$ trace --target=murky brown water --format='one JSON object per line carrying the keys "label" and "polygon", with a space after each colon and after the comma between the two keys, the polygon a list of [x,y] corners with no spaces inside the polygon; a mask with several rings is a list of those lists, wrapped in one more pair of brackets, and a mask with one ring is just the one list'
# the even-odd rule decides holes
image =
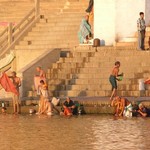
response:
{"label": "murky brown water", "polygon": [[54,116],[50,118],[43,116],[39,117],[34,115],[33,116],[25,115],[16,116],[10,115],[0,115],[0,150],[124,150],[128,149],[133,150],[150,150],[150,119],[148,118],[145,119],[141,118],[134,118],[125,120],[121,119],[116,120],[112,116],[88,115],[76,117],[69,118],[65,118],[58,116]]}

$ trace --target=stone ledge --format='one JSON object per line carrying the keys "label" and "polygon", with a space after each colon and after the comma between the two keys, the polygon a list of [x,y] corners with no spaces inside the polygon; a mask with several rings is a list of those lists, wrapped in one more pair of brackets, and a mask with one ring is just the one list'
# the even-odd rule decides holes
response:
{"label": "stone ledge", "polygon": [[[89,114],[114,114],[114,108],[110,106],[110,102],[108,97],[79,97],[75,98],[71,98],[75,103],[78,106],[80,106],[84,113]],[[38,104],[39,100],[35,99],[34,100],[29,99],[27,100],[22,100],[21,103],[21,112],[27,114],[29,113],[29,109],[33,108],[34,109],[37,111],[38,109]],[[132,97],[127,97],[132,103],[133,104],[137,104],[141,102],[147,107],[150,108],[150,98],[148,97],[136,97],[138,98]],[[5,105],[7,109],[7,113],[11,113],[13,112],[12,101],[5,101]],[[60,110],[61,110],[62,103],[64,102],[65,98],[61,98],[61,100],[59,106],[56,107]],[[0,101],[0,105],[1,107],[1,102],[3,101]]]}

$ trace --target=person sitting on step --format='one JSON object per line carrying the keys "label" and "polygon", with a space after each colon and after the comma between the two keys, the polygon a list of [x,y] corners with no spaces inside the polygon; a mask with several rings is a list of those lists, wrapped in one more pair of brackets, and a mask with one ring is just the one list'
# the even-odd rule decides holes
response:
{"label": "person sitting on step", "polygon": [[85,44],[83,43],[87,44],[89,41],[89,37],[92,35],[90,23],[89,25],[88,21],[89,17],[87,14],[82,20],[78,34],[78,36],[80,44]]}
{"label": "person sitting on step", "polygon": [[76,107],[73,101],[68,97],[67,97],[65,102],[63,103],[63,107],[64,111],[63,109],[63,115],[68,116],[69,116],[73,115]]}

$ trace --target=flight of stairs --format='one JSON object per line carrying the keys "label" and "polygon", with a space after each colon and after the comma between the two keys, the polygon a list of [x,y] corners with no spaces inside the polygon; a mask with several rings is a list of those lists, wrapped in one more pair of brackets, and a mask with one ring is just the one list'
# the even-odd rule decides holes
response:
{"label": "flight of stairs", "polygon": [[[80,97],[85,96],[89,97],[104,96],[111,96],[111,86],[109,82],[109,76],[112,69],[115,61],[120,61],[121,65],[120,72],[124,72],[124,77],[123,81],[118,82],[118,95],[123,96],[131,96],[135,97],[142,96],[150,96],[150,86],[146,86],[146,91],[139,91],[139,79],[145,79],[150,77],[150,72],[149,68],[150,64],[150,51],[142,52],[144,51],[139,51],[134,47],[104,47],[94,48],[90,46],[80,46],[75,48],[73,52],[68,52],[67,57],[60,57],[59,61],[55,63],[47,70],[47,74],[49,91],[50,96],[54,96],[63,97],[67,96],[74,97]],[[30,92],[30,96],[32,96],[31,91]],[[34,91],[33,94],[34,96]]]}
{"label": "flight of stairs", "polygon": [[[22,40],[17,44],[13,50],[15,51],[16,57],[15,61],[13,65],[12,69],[15,69],[17,72],[31,63],[37,59],[47,51],[52,50],[50,49],[60,48],[69,50],[74,46],[78,44],[78,40],[77,35],[81,21],[82,18],[85,14],[85,9],[87,8],[88,2],[87,0],[41,0],[40,7],[40,20]],[[0,21],[2,23],[7,23],[12,22],[17,23],[33,8],[34,4],[34,0],[1,0],[0,3],[1,8]],[[0,29],[4,29],[7,25],[5,26],[0,26]],[[0,95],[6,95],[3,92]]]}
{"label": "flight of stairs", "polygon": [[[85,9],[87,8],[88,2],[87,0],[41,0],[41,19],[23,39],[16,45],[14,49],[16,53],[16,64],[17,62],[16,70],[20,69],[31,63],[48,50],[55,48],[61,48],[71,52],[67,52],[67,57],[60,57],[59,61],[53,64],[47,71],[48,84],[49,88],[49,92],[51,96],[57,96],[61,97],[68,96],[74,97],[79,96],[110,96],[111,92],[111,87],[108,79],[112,68],[115,61],[119,60],[121,63],[121,67],[120,71],[125,73],[123,81],[119,82],[118,91],[119,96],[140,96],[141,92],[139,92],[138,79],[143,78],[149,77],[150,73],[149,69],[150,63],[149,56],[150,58],[150,51],[137,51],[135,42],[131,43],[130,44],[126,42],[122,44],[117,43],[117,47],[101,47],[96,49],[89,46],[81,46],[77,47],[78,43],[77,35],[80,23],[82,18],[85,14]],[[18,17],[14,17],[19,16],[19,12],[27,12],[21,7],[17,5],[19,1],[21,5],[24,4],[24,8],[28,8],[29,11],[33,6],[35,1],[31,0],[23,0],[17,1],[11,1],[12,7],[8,6],[10,13],[12,12],[13,16],[10,19],[8,16],[6,17],[9,21],[16,22]],[[149,96],[150,94],[149,90],[147,90],[143,93],[143,96]],[[149,27],[148,29],[146,43],[148,48],[149,31]],[[2,0],[8,3],[10,0]],[[18,12],[15,12],[15,8],[17,10],[18,7]],[[30,91],[30,95],[34,96],[34,92],[32,95]],[[3,17],[1,21],[5,21]],[[4,16],[6,15],[2,13]]]}
{"label": "flight of stairs", "polygon": [[[79,43],[78,38],[78,32],[80,24],[82,19],[85,14],[85,10],[88,4],[88,1],[84,0],[80,1],[76,0],[56,0],[51,1],[45,0],[46,1],[41,1],[41,13],[40,20],[24,38],[20,41],[18,45],[16,45],[14,49],[16,53],[18,59],[16,60],[19,65],[18,65],[16,69],[19,70],[24,67],[25,67],[25,65],[30,63],[43,54],[48,50],[55,48],[60,48],[64,49],[69,50],[73,47]],[[26,53],[26,56],[21,56],[20,53]],[[27,63],[22,63],[22,62],[26,62]],[[59,1],[59,3],[55,3],[58,2]]]}

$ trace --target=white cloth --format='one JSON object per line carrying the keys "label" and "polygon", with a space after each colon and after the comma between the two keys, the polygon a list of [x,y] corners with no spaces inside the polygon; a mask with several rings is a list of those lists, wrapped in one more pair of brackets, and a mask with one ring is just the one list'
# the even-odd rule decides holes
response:
{"label": "white cloth", "polygon": [[129,105],[125,107],[124,111],[123,116],[128,117],[132,117],[132,107],[133,109],[131,102]]}
{"label": "white cloth", "polygon": [[60,100],[61,99],[58,99],[54,97],[53,97],[51,102],[53,102],[51,103],[55,106],[57,106]]}

